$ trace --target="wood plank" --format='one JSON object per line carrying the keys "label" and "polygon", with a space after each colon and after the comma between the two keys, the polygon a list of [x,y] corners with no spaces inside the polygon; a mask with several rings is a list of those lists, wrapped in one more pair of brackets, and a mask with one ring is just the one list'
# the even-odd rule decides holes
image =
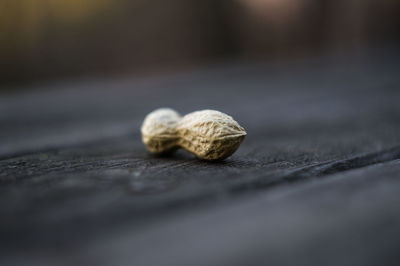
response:
{"label": "wood plank", "polygon": [[[91,80],[39,85],[37,91],[0,97],[0,255],[0,261],[8,265],[116,264],[121,265],[131,262],[140,265],[227,265],[258,264],[335,265],[339,264],[364,265],[388,264],[396,257],[400,230],[398,208],[400,144],[400,77],[397,73],[399,55],[392,51],[360,57],[350,55],[344,62],[333,56],[275,65],[252,63],[237,63],[168,76],[139,79]],[[147,152],[140,140],[139,127],[144,116],[153,109],[162,106],[172,107],[183,113],[206,108],[218,109],[233,115],[248,132],[247,138],[236,154],[223,162],[211,163],[200,161],[182,150],[170,157],[154,157]]]}

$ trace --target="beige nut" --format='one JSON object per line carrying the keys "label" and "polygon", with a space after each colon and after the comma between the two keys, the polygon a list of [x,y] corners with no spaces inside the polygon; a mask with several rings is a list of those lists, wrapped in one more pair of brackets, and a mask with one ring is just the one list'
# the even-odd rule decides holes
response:
{"label": "beige nut", "polygon": [[218,111],[210,110],[206,110],[194,112],[187,115],[182,118],[176,111],[168,108],[162,108],[154,111],[147,115],[144,121],[141,129],[142,139],[149,151],[156,154],[164,153],[175,149],[181,147],[194,154],[199,158],[207,160],[219,160],[227,158],[235,152],[246,136],[246,132],[232,117]]}

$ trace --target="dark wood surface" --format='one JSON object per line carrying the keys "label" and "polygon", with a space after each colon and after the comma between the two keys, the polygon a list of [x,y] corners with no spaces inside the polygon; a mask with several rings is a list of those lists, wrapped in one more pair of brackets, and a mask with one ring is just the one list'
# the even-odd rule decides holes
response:
{"label": "dark wood surface", "polygon": [[[178,74],[145,78],[93,79],[32,85],[30,91],[0,95],[0,265],[400,265],[400,95],[399,54],[394,50],[376,49],[362,55],[326,56],[277,64],[234,63],[197,69]],[[140,124],[147,113],[158,107],[171,107],[184,114],[195,110],[216,109],[232,115],[249,133],[237,152],[225,161],[212,163],[197,160],[190,154],[180,151],[169,157],[154,157],[147,152],[140,139]]]}

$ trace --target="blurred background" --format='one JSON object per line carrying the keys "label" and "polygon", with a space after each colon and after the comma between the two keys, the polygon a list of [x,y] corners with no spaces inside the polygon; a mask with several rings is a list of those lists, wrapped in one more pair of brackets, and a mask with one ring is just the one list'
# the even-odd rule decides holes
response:
{"label": "blurred background", "polygon": [[193,0],[3,0],[0,3],[0,61],[1,67],[0,90],[9,90],[21,84],[28,84],[33,82],[89,76],[120,75],[138,75],[176,71],[192,66],[205,65],[228,60],[254,60],[269,61],[294,59],[334,52],[339,53],[350,51],[362,53],[365,48],[383,43],[396,44],[400,41],[400,1],[395,0]]}

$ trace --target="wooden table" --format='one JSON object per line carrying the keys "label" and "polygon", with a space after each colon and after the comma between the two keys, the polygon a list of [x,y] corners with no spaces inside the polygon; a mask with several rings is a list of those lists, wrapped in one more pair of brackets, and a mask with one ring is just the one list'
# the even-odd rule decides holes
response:
{"label": "wooden table", "polygon": [[[333,55],[279,63],[235,63],[215,65],[169,75],[145,78],[101,78],[31,85],[24,92],[3,94],[0,98],[0,265],[308,265],[400,265],[400,92],[399,53],[392,49],[374,49],[363,55],[350,54],[345,57]],[[172,107],[184,114],[195,110],[216,109],[232,115],[249,133],[235,155],[222,162],[208,164],[181,150],[169,157],[155,157],[149,154],[141,142],[139,129],[145,114],[158,107]]]}

